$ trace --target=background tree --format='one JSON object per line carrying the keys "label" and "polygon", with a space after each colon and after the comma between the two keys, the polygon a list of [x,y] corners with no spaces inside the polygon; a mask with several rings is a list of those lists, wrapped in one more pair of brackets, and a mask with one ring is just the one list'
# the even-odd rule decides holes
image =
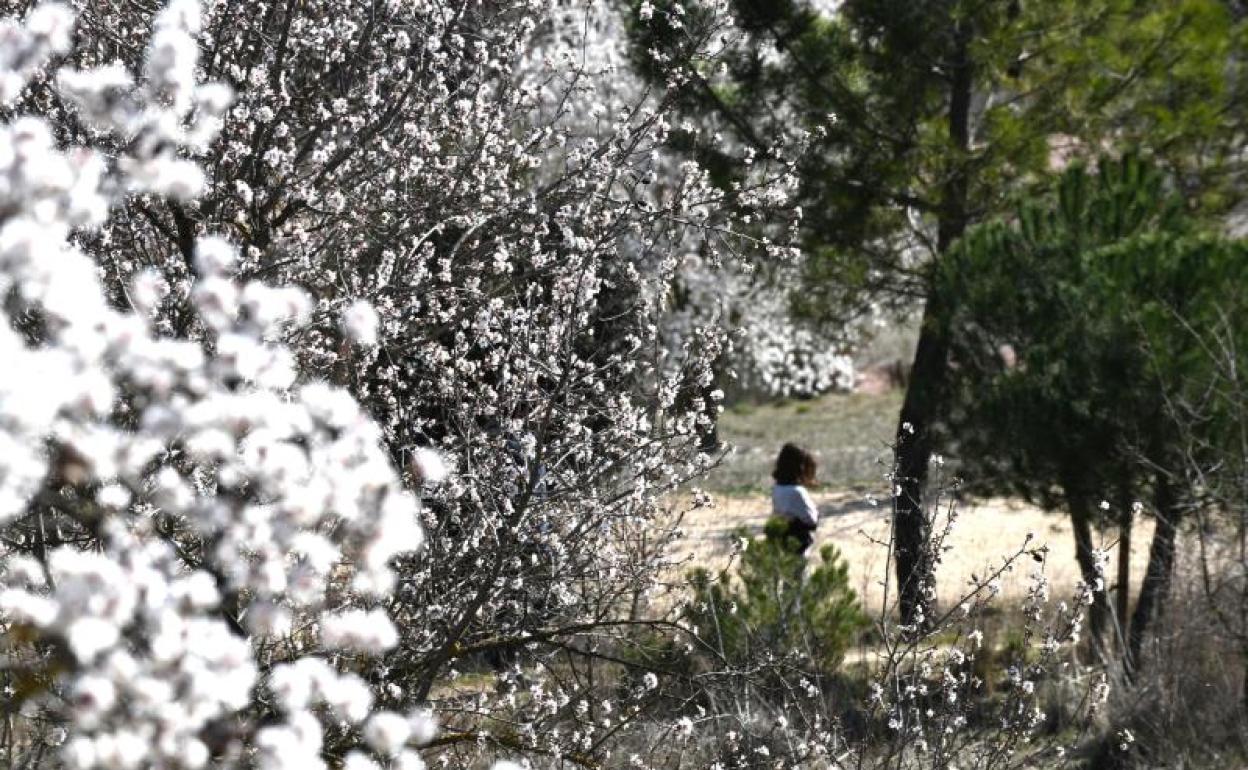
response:
{"label": "background tree", "polygon": [[[1225,285],[1238,279],[1244,255],[1241,245],[1200,231],[1161,172],[1130,155],[1117,162],[1103,161],[1094,175],[1077,165],[1025,203],[1013,220],[986,224],[971,230],[945,261],[940,279],[962,302],[946,322],[958,341],[950,359],[958,374],[949,417],[968,471],[981,489],[1017,494],[1046,506],[1069,510],[1076,540],[1076,555],[1086,584],[1104,583],[1092,532],[1113,508],[1120,535],[1117,626],[1128,662],[1137,660],[1145,634],[1165,605],[1173,573],[1176,534],[1183,509],[1176,480],[1181,467],[1179,436],[1166,416],[1169,400],[1185,383],[1207,381],[1208,374],[1174,338],[1175,318],[1205,316]],[[1148,565],[1133,617],[1127,618],[1129,536],[1136,500],[1150,499],[1156,525]],[[1100,640],[1112,615],[1102,593],[1093,606],[1092,636]]]}
{"label": "background tree", "polygon": [[903,617],[913,619],[932,576],[920,545],[926,534],[920,499],[942,414],[947,406],[949,331],[940,324],[960,300],[937,292],[932,270],[969,225],[1007,210],[1012,195],[1060,156],[1097,152],[1105,144],[1143,144],[1210,207],[1232,203],[1241,170],[1234,149],[1238,126],[1237,30],[1225,5],[1209,0],[1145,3],[1110,0],[1047,3],[956,0],[921,2],[849,0],[829,12],[805,2],[734,2],[739,31],[712,66],[687,58],[684,48],[699,39],[700,4],[643,2],[636,26],[636,65],[654,79],[678,87],[684,109],[714,129],[715,143],[678,137],[681,146],[706,162],[722,185],[774,155],[784,138],[809,136],[799,169],[806,279],[795,296],[795,309],[826,324],[839,324],[877,303],[907,309],[923,303],[918,343],[897,432],[897,563]]}

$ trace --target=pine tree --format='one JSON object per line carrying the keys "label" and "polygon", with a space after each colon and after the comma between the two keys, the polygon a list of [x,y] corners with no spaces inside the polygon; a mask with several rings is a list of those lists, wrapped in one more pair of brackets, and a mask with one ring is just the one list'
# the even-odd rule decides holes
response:
{"label": "pine tree", "polygon": [[[1210,209],[1229,206],[1240,169],[1229,161],[1239,116],[1235,109],[1236,29],[1225,6],[1212,0],[1133,2],[1118,0],[1032,2],[969,0],[846,0],[829,13],[795,0],[734,0],[738,24],[733,31],[704,26],[703,2],[639,2],[634,32],[637,67],[681,96],[687,114],[714,125],[721,140],[701,145],[690,137],[685,148],[719,171],[721,185],[730,186],[770,160],[799,152],[806,276],[793,309],[823,324],[841,324],[873,305],[923,309],[914,361],[897,428],[896,561],[903,619],[916,618],[932,575],[922,545],[928,535],[922,492],[948,399],[950,330],[942,324],[961,299],[937,291],[933,271],[969,226],[1008,210],[1012,197],[1064,154],[1093,154],[1109,143],[1143,145]],[[691,59],[684,52],[710,37],[721,42],[717,59]]]}
{"label": "pine tree", "polygon": [[[1129,540],[1119,543],[1116,627],[1128,662],[1138,661],[1144,635],[1165,606],[1174,569],[1175,538],[1182,511],[1177,486],[1183,463],[1180,431],[1168,415],[1170,401],[1183,389],[1210,379],[1206,361],[1191,355],[1183,343],[1183,320],[1209,317],[1234,281],[1243,279],[1246,245],[1201,230],[1162,173],[1133,156],[1101,162],[1094,174],[1078,164],[1025,202],[1013,217],[974,227],[945,258],[936,282],[961,298],[958,310],[942,321],[957,341],[950,357],[960,376],[950,394],[949,427],[957,435],[964,469],[982,491],[1013,494],[1070,513],[1077,557],[1085,584],[1110,583],[1099,571],[1092,529],[1112,514],[1121,536],[1129,537],[1138,500],[1149,500],[1156,524],[1147,568],[1133,616],[1128,616]],[[1092,637],[1099,644],[1110,627],[1111,609],[1104,590],[1096,592],[1092,607]]]}

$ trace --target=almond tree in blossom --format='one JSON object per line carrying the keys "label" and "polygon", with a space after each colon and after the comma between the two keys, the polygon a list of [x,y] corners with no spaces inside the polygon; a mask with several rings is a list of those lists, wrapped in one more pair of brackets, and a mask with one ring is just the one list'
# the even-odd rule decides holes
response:
{"label": "almond tree in blossom", "polygon": [[[15,117],[0,128],[3,210],[0,238],[1,342],[9,368],[0,385],[0,522],[4,535],[1,605],[6,643],[6,748],[9,761],[80,768],[200,767],[244,760],[265,766],[319,767],[325,742],[350,730],[341,750],[356,765],[382,755],[407,768],[420,763],[405,744],[427,730],[428,717],[380,711],[365,680],[326,654],[378,656],[397,645],[397,630],[382,604],[396,584],[390,559],[421,544],[418,498],[404,486],[382,448],[380,430],[348,392],[321,379],[300,377],[292,349],[269,338],[306,322],[313,303],[304,291],[233,277],[236,249],[220,236],[197,236],[188,263],[195,280],[185,304],[199,331],[194,340],[171,337],[156,323],[166,288],[158,275],[141,271],[128,278],[126,309],[111,303],[97,265],[75,242],[102,234],[115,195],[191,200],[204,177],[179,152],[210,138],[229,104],[228,86],[196,84],[195,75],[200,12],[194,1],[175,0],[155,16],[141,85],[120,69],[59,69],[53,80],[64,101],[124,150],[111,154],[89,145],[59,149],[52,127],[41,117]],[[73,13],[51,2],[0,31],[1,98],[10,103],[72,41]]]}
{"label": "almond tree in blossom", "polygon": [[[710,365],[723,351],[722,327],[691,325],[673,342],[660,327],[672,278],[690,247],[716,262],[747,248],[781,259],[789,251],[761,234],[741,235],[734,218],[782,206],[793,181],[782,163],[725,196],[698,166],[663,155],[673,131],[663,91],[610,92],[616,64],[585,46],[604,9],[575,7],[561,16],[536,3],[217,2],[203,8],[178,0],[162,11],[120,2],[84,2],[72,33],[69,11],[42,5],[7,32],[5,98],[10,121],[5,251],[7,346],[28,376],[4,380],[6,573],[5,616],[26,657],[10,676],[23,712],[19,750],[33,761],[54,755],[77,767],[230,764],[311,767],[324,760],[417,766],[409,742],[430,744],[426,751],[607,757],[628,732],[598,712],[605,687],[593,673],[643,626],[680,636],[667,603],[653,603],[679,517],[660,501],[714,459],[697,449],[718,407]],[[499,681],[487,694],[457,684],[465,669],[496,671]],[[529,681],[529,696],[517,705],[518,671]]]}

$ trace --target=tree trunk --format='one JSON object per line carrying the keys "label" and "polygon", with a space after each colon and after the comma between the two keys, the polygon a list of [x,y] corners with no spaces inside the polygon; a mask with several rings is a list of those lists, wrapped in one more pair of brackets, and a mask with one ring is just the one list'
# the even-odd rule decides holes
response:
{"label": "tree trunk", "polygon": [[[923,496],[933,445],[933,426],[945,409],[949,345],[945,313],[956,298],[939,296],[930,283],[911,373],[896,432],[897,492],[894,505],[894,536],[896,577],[899,591],[901,621],[912,625],[921,616],[931,618],[928,595],[935,592],[934,566],[928,552],[929,520],[925,513]],[[969,51],[973,32],[967,22],[959,21],[954,24],[954,47],[950,56],[948,134],[956,155],[943,190],[937,233],[938,260],[966,230],[968,222],[968,184],[965,154],[970,148],[970,120],[974,70]]]}
{"label": "tree trunk", "polygon": [[1066,486],[1066,493],[1076,545],[1076,558],[1083,582],[1095,589],[1101,580],[1101,590],[1094,590],[1093,602],[1089,610],[1089,641],[1096,655],[1104,657],[1104,638],[1111,612],[1103,582],[1104,576],[1098,572],[1094,552],[1095,548],[1092,535],[1092,523],[1095,516],[1091,498],[1081,493],[1071,493],[1071,486]]}
{"label": "tree trunk", "polygon": [[898,488],[894,503],[894,550],[901,619],[904,624],[914,624],[919,617],[931,617],[932,608],[927,606],[927,588],[934,590],[933,566],[928,546],[930,522],[925,509],[923,497],[933,442],[932,424],[940,413],[945,400],[948,345],[935,304],[939,298],[929,297],[924,315],[910,380],[901,411],[896,437],[896,484]]}
{"label": "tree trunk", "polygon": [[1125,495],[1119,499],[1119,526],[1116,591],[1115,598],[1115,612],[1117,640],[1121,650],[1125,651],[1129,632],[1129,606],[1131,577],[1130,573],[1133,521],[1133,511]]}
{"label": "tree trunk", "polygon": [[1154,494],[1155,516],[1155,528],[1150,547],[1149,560],[1130,628],[1128,665],[1138,667],[1141,662],[1141,654],[1146,634],[1165,611],[1173,578],[1176,547],[1177,526],[1180,514],[1173,488],[1166,479],[1159,479]]}

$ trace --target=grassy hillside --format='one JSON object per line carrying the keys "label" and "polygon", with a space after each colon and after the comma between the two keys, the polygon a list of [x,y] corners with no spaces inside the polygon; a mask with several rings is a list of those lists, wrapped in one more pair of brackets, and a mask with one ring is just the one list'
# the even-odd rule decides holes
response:
{"label": "grassy hillside", "polygon": [[813,452],[818,460],[820,486],[836,490],[879,490],[889,457],[888,446],[894,432],[902,394],[896,391],[880,395],[860,394],[829,394],[813,400],[796,400],[765,404],[740,403],[731,407],[721,416],[720,437],[731,449],[719,467],[712,472],[705,483],[709,490],[722,494],[752,494],[768,489],[771,483],[769,475],[777,452],[785,442],[793,442]]}

